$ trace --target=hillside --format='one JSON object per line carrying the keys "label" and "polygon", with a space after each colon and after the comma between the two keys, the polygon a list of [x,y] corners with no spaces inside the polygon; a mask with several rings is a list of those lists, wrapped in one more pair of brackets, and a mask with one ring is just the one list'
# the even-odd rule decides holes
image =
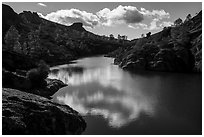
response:
{"label": "hillside", "polygon": [[[75,23],[70,26],[67,26],[52,22],[39,17],[37,13],[28,11],[24,11],[19,14],[15,13],[12,8],[7,5],[2,4],[2,9],[3,21],[2,25],[3,31],[2,29],[3,43],[3,52],[7,51],[7,54],[15,52],[15,55],[19,54],[30,58],[37,61],[41,59],[52,65],[56,64],[65,63],[69,61],[80,57],[98,55],[105,54],[116,49],[122,45],[117,41],[113,41],[105,39],[101,36],[96,35],[90,32],[85,30],[82,23],[78,22]],[[8,57],[4,56],[2,57],[5,59]]]}
{"label": "hillside", "polygon": [[[84,41],[81,41],[80,41],[82,33],[89,34],[80,23],[73,24],[72,26],[65,26],[48,21],[39,17],[37,13],[33,13],[29,11],[25,11],[19,14],[15,13],[11,7],[3,4],[2,7],[2,79],[2,92],[3,96],[2,111],[2,132],[7,135],[14,134],[20,135],[25,134],[25,135],[34,134],[48,134],[46,135],[55,134],[80,134],[86,129],[86,123],[79,113],[68,106],[60,105],[50,100],[52,95],[58,91],[61,87],[68,86],[61,81],[54,79],[48,79],[49,67],[47,64],[52,65],[66,63],[75,58],[81,57],[79,56],[83,49],[85,54],[89,50],[94,53],[94,47],[89,47],[85,45],[85,41],[91,40],[87,36]],[[71,48],[71,42],[74,43]],[[109,47],[108,42],[105,42]]]}
{"label": "hillside", "polygon": [[109,56],[115,57],[114,63],[120,66],[121,68],[133,71],[142,70],[162,71],[177,72],[202,72],[202,10],[196,16],[178,25],[169,27],[165,27],[162,31],[152,35],[150,37],[146,37],[132,40],[130,45],[121,47],[115,51],[109,54]]}

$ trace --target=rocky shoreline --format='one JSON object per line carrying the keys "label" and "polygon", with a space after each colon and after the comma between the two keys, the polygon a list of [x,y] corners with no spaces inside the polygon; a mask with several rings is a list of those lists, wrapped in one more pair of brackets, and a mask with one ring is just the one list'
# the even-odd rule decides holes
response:
{"label": "rocky shoreline", "polygon": [[131,44],[126,46],[121,47],[114,51],[105,56],[107,56],[115,58],[114,63],[116,65],[118,65],[123,69],[131,71],[145,70],[165,72],[170,72],[193,73],[202,73],[202,10],[196,16],[189,20],[181,24],[169,27],[164,28],[162,31],[147,37],[139,38],[131,41]]}
{"label": "rocky shoreline", "polygon": [[[25,59],[17,54],[7,53],[6,56],[3,56],[4,59],[2,73],[2,100],[3,98],[2,107],[2,127],[3,135],[53,135],[76,134],[80,134],[84,131],[86,127],[86,123],[80,114],[76,111],[66,105],[61,105],[54,102],[50,100],[52,95],[58,91],[59,89],[68,85],[59,80],[46,78],[43,80],[39,79],[42,74],[35,73],[30,79],[28,76],[29,71],[37,70],[39,69],[33,68],[35,65],[30,59],[27,63],[23,63]],[[32,77],[37,77],[37,82],[38,84],[34,86],[35,82],[32,81]]]}

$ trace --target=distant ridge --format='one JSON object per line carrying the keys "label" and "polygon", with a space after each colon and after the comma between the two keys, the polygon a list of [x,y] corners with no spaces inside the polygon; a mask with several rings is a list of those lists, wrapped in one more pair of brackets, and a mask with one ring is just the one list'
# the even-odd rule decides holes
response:
{"label": "distant ridge", "polygon": [[[65,62],[75,59],[79,57],[99,55],[106,54],[114,50],[123,45],[123,44],[116,40],[111,40],[107,37],[100,36],[88,31],[83,27],[83,23],[79,22],[76,22],[69,26],[64,25],[41,18],[36,12],[24,11],[18,14],[14,12],[14,11],[9,5],[2,4],[2,16],[3,14],[2,34],[4,49],[8,49],[9,46],[14,46],[10,50],[13,48],[13,51],[22,54],[26,54],[26,56],[37,59],[42,59],[47,62],[51,64],[57,62]],[[5,37],[7,33],[11,33],[10,34],[9,40],[7,39],[7,44],[5,41]],[[14,43],[9,45],[8,41],[13,39]],[[17,39],[13,38],[17,36]]]}

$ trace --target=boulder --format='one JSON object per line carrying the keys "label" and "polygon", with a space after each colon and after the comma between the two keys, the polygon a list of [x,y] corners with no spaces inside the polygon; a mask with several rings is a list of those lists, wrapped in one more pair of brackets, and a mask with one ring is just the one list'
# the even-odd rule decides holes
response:
{"label": "boulder", "polygon": [[44,88],[37,90],[35,90],[34,95],[35,94],[36,94],[35,92],[38,91],[38,95],[48,98],[49,98],[54,94],[61,88],[66,86],[68,85],[59,80],[55,79],[51,79],[47,78],[46,80],[47,84],[48,85]]}
{"label": "boulder", "polygon": [[85,122],[78,112],[77,112],[68,106],[55,103],[43,97],[13,89],[3,88],[2,93],[2,131],[3,135],[52,135],[75,134],[81,134],[85,130],[86,126]]}
{"label": "boulder", "polygon": [[26,78],[26,76],[20,75],[14,72],[11,72],[3,69],[2,72],[2,86],[5,88],[12,88],[24,91],[30,93],[42,96],[48,98],[49,98],[61,88],[65,86],[67,86],[67,84],[65,84],[61,81],[56,79],[45,79],[46,84],[44,85],[47,85],[43,87],[39,87],[33,88],[32,83],[29,79]]}

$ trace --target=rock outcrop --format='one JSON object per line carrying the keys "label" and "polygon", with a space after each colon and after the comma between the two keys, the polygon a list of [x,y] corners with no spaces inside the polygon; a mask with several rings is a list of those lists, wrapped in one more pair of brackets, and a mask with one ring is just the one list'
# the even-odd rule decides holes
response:
{"label": "rock outcrop", "polygon": [[47,78],[46,80],[47,84],[47,86],[43,88],[35,89],[30,90],[31,93],[45,97],[49,99],[51,99],[51,96],[55,94],[59,89],[63,87],[68,86],[68,85],[63,83],[62,81],[55,79],[51,79]]}
{"label": "rock outcrop", "polygon": [[17,74],[16,72],[11,72],[3,69],[2,72],[2,86],[6,88],[11,88],[20,90],[25,91],[29,93],[30,93],[42,96],[43,97],[48,98],[50,99],[52,95],[56,93],[60,88],[67,86],[67,84],[65,84],[61,81],[56,79],[48,79],[47,77],[46,81],[45,79],[46,83],[44,87],[37,87],[33,88],[32,83],[26,76]]}
{"label": "rock outcrop", "polygon": [[83,27],[83,23],[79,22],[75,22],[77,23],[73,23],[70,27],[70,28],[81,32],[86,31]]}
{"label": "rock outcrop", "polygon": [[80,134],[86,129],[86,124],[82,117],[78,113],[68,106],[57,104],[43,97],[28,93],[13,89],[3,88],[2,93],[2,131],[3,135],[52,135],[75,134]]}

